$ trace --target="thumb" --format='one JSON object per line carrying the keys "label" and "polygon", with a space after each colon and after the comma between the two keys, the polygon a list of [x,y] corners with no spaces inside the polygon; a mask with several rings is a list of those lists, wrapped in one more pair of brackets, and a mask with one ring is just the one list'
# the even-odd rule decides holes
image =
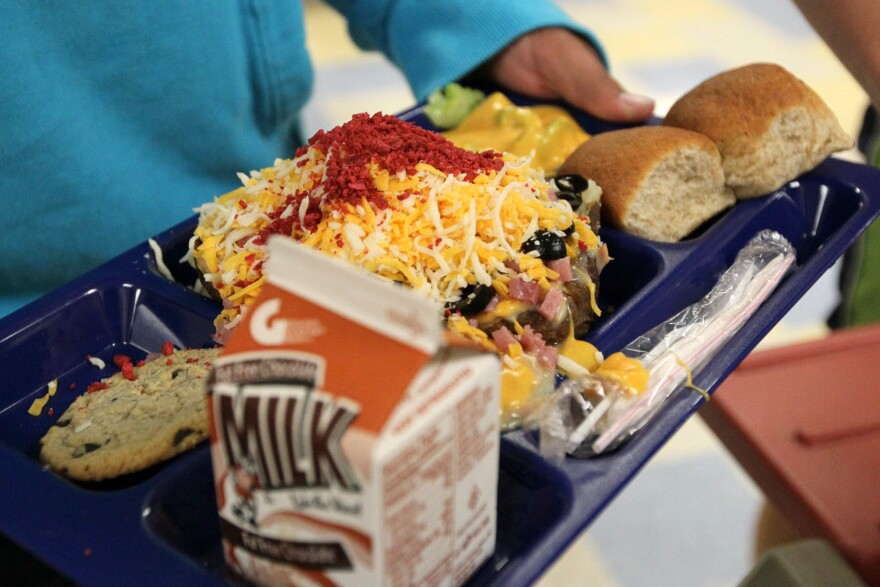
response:
{"label": "thumb", "polygon": [[555,34],[535,48],[542,53],[537,61],[543,64],[542,75],[547,86],[554,89],[567,102],[597,117],[614,122],[641,122],[652,115],[655,104],[653,99],[626,91],[616,79],[611,76],[599,58],[593,47],[581,38],[567,31],[558,29],[549,31]]}
{"label": "thumb", "polygon": [[574,106],[604,120],[626,123],[643,121],[650,117],[654,111],[655,103],[652,98],[627,91],[601,67],[590,76],[577,77],[568,83],[561,84],[559,90],[561,97]]}
{"label": "thumb", "polygon": [[580,37],[565,29],[557,28],[538,29],[520,37],[494,58],[488,65],[488,75],[502,85],[537,98],[562,99],[574,106],[595,116],[609,121],[626,123],[643,121],[653,114],[654,102],[651,98],[627,92],[607,71],[592,46]]}

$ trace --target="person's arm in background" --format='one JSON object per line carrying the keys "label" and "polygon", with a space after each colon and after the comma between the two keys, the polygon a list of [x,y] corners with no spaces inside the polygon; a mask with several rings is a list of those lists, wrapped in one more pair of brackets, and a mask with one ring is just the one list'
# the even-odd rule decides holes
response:
{"label": "person's arm in background", "polygon": [[549,0],[531,0],[527,2],[511,2],[507,0],[452,0],[425,2],[421,0],[329,0],[330,4],[347,17],[351,36],[362,49],[379,49],[406,74],[417,100],[423,99],[433,90],[475,71],[509,89],[539,98],[554,99],[560,98],[598,117],[615,122],[639,122],[652,115],[654,100],[625,92],[609,74],[601,47],[592,33],[574,22]]}
{"label": "person's arm in background", "polygon": [[[807,20],[867,93],[875,111],[880,109],[880,11],[875,0],[847,0],[840,2],[830,2],[826,0],[793,0]],[[880,306],[876,303],[880,292],[880,223],[874,222],[844,256],[839,279],[841,298],[840,303],[829,318],[828,323],[833,328],[857,326],[880,322]],[[876,139],[869,130],[865,144],[859,144],[870,163],[873,157],[874,164],[880,164],[880,149],[873,144]]]}
{"label": "person's arm in background", "polygon": [[811,25],[865,90],[876,108],[880,108],[880,8],[875,0],[847,0],[840,2],[830,2],[826,0],[793,0]]}

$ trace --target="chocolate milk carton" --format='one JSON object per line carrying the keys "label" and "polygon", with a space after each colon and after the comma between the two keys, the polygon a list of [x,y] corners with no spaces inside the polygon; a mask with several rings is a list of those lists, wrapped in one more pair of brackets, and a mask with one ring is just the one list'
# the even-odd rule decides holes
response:
{"label": "chocolate milk carton", "polygon": [[496,356],[446,344],[436,305],[406,288],[395,285],[278,236],[271,240],[266,283],[216,362],[210,386],[211,450],[226,563],[237,572],[260,585],[459,585],[494,551],[499,443],[499,362]]}

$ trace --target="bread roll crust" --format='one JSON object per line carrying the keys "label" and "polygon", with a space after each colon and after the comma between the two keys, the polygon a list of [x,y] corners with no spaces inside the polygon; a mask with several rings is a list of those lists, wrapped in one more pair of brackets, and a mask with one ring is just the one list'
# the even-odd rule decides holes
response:
{"label": "bread roll crust", "polygon": [[601,205],[603,222],[649,239],[669,242],[681,240],[704,222],[733,204],[735,199],[731,191],[725,187],[720,155],[713,141],[700,133],[677,128],[658,126],[643,126],[597,134],[580,146],[560,168],[559,173],[578,173],[596,181],[603,190]]}
{"label": "bread roll crust", "polygon": [[702,133],[714,141],[721,155],[727,183],[740,199],[772,193],[802,173],[810,170],[832,153],[850,148],[854,142],[841,127],[833,112],[809,86],[781,66],[769,63],[755,63],[720,73],[699,84],[673,104],[662,123],[666,126],[682,128]]}

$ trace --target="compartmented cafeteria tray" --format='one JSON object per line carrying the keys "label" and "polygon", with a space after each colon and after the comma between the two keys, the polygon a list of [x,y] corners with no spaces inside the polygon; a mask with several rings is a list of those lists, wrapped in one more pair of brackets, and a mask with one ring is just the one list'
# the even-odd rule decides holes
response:
{"label": "compartmented cafeteria tray", "polygon": [[[224,567],[207,444],[146,471],[109,482],[88,484],[69,482],[44,469],[38,461],[38,440],[83,389],[112,371],[112,355],[123,352],[137,359],[159,350],[166,340],[181,348],[210,346],[218,304],[194,292],[195,271],[179,262],[197,221],[194,216],[154,237],[176,281],[161,276],[147,241],[0,321],[0,532],[79,585],[234,585],[238,582]],[[831,158],[773,195],[741,202],[680,243],[662,245],[604,227],[600,233],[614,257],[601,276],[600,305],[607,310],[587,338],[605,353],[618,350],[638,335],[704,296],[743,246],[761,229],[774,229],[787,238],[797,250],[797,266],[737,334],[694,378],[694,384],[711,393],[880,213],[880,170]],[[704,400],[695,392],[679,389],[636,437],[615,452],[589,460],[566,459],[559,467],[539,457],[532,435],[511,431],[502,440],[498,502],[498,539],[495,553],[470,580],[469,585],[526,585],[534,581],[590,523]],[[59,389],[50,402],[54,415],[30,416],[26,410],[57,379]],[[611,129],[609,125],[575,114],[586,129],[593,133]],[[418,106],[400,117],[428,126]],[[110,367],[101,372],[86,357],[101,357]]]}

